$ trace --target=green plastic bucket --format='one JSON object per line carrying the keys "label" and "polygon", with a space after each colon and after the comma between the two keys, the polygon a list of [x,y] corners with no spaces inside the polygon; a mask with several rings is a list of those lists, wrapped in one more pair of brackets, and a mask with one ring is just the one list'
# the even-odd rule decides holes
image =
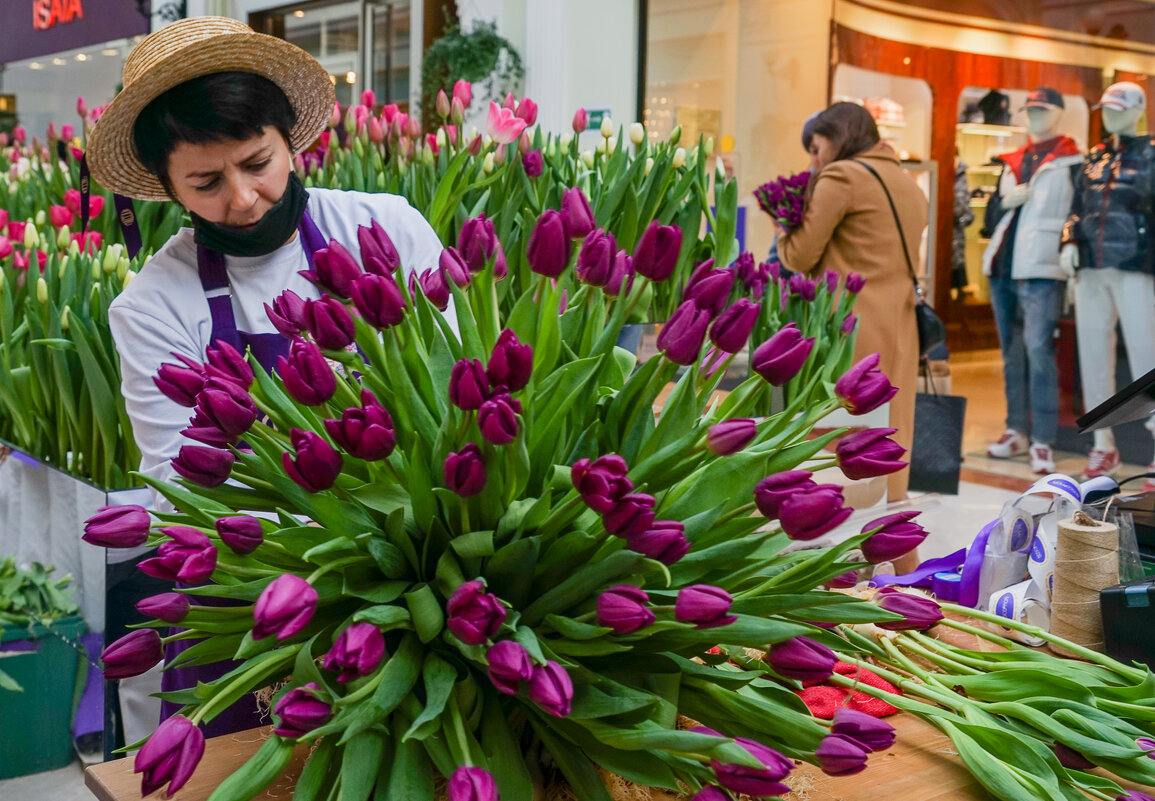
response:
{"label": "green plastic bucket", "polygon": [[0,689],[0,780],[56,769],[69,765],[75,755],[71,732],[74,709],[74,700],[81,664],[78,652],[69,642],[76,642],[86,629],[83,618],[69,617],[51,623],[49,628],[36,623],[29,627],[7,626],[0,628],[0,650],[14,655],[0,657],[0,668],[23,688],[23,692],[10,692]]}

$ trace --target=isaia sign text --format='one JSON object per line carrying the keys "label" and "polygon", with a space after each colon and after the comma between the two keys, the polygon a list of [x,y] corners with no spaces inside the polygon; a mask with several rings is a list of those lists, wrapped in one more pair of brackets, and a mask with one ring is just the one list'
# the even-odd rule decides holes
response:
{"label": "isaia sign text", "polygon": [[84,19],[82,0],[33,0],[33,27],[37,30],[47,30],[60,23],[68,23],[76,19]]}

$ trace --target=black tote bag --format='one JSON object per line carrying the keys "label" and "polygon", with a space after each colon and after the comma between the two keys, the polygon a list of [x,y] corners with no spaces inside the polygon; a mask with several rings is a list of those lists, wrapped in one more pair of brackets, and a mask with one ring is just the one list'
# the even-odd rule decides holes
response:
{"label": "black tote bag", "polygon": [[[910,458],[910,490],[957,495],[962,461],[962,441],[967,397],[938,394],[933,392],[916,394],[913,437]],[[933,382],[928,379],[932,391]]]}

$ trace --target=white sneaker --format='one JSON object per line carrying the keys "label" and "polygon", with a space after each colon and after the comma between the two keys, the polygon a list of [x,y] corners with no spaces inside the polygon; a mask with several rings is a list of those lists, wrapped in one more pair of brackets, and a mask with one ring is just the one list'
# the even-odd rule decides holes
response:
{"label": "white sneaker", "polygon": [[1089,453],[1087,466],[1080,479],[1087,480],[1105,475],[1112,475],[1116,473],[1121,465],[1120,455],[1117,449],[1105,450],[1094,448]]}
{"label": "white sneaker", "polygon": [[1006,459],[1027,452],[1029,444],[1027,436],[1012,429],[1007,429],[1002,435],[998,441],[988,446],[987,455],[993,458]]}
{"label": "white sneaker", "polygon": [[1032,442],[1030,448],[1030,463],[1032,471],[1036,474],[1041,475],[1045,475],[1055,472],[1055,464],[1052,449],[1049,445],[1037,442]]}

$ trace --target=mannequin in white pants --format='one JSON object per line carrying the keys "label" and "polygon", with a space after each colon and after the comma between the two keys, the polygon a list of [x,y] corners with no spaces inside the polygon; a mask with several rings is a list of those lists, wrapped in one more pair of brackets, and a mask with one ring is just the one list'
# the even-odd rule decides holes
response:
{"label": "mannequin in white pants", "polygon": [[[1152,191],[1149,177],[1155,169],[1148,160],[1153,150],[1146,136],[1139,137],[1136,126],[1146,104],[1144,91],[1133,83],[1118,83],[1107,88],[1101,101],[1103,128],[1112,136],[1088,155],[1069,221],[1064,228],[1060,264],[1075,281],[1076,332],[1085,408],[1091,410],[1115,394],[1116,322],[1122,329],[1132,376],[1139,377],[1155,367],[1155,278],[1150,267],[1143,267],[1144,248],[1150,247]],[[1096,431],[1084,478],[1115,473],[1121,462],[1111,428]],[[1077,222],[1098,212],[1098,224],[1088,226],[1099,233],[1099,248],[1088,247],[1085,235],[1080,243]],[[1121,231],[1115,223],[1123,209],[1107,209],[1108,203],[1128,202],[1126,219],[1133,230]],[[1131,186],[1136,190],[1130,198],[1110,198],[1100,190],[1105,179],[1108,190]],[[1123,249],[1101,246],[1104,232],[1115,235],[1114,244],[1127,243]],[[1155,421],[1148,420],[1147,428],[1155,431]],[[1125,181],[1119,181],[1119,175],[1130,171]],[[1091,186],[1098,180],[1100,193]]]}

